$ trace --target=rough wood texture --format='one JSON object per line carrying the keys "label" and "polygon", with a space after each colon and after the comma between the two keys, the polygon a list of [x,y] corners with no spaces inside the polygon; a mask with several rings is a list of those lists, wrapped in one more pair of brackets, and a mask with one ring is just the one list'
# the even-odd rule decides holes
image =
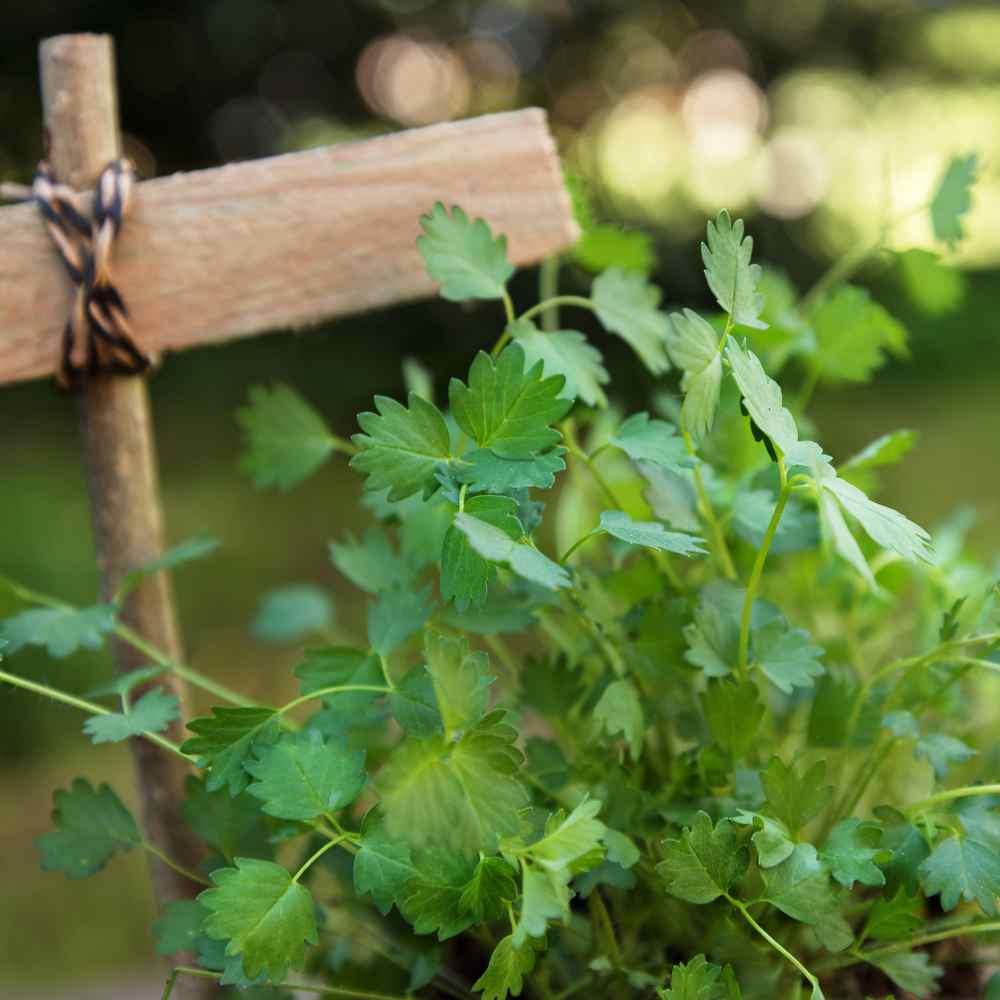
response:
{"label": "rough wood texture", "polygon": [[[415,248],[420,218],[437,200],[458,204],[508,236],[510,257],[518,264],[532,262],[572,244],[577,234],[553,142],[542,110],[530,109],[408,131],[374,139],[142,182],[115,252],[115,280],[126,299],[139,342],[152,353],[225,340],[276,328],[295,327],[431,293],[434,287]],[[51,374],[59,357],[58,342],[69,301],[69,285],[32,205],[0,209],[0,294],[4,306],[0,335],[0,384]],[[78,184],[83,175],[69,150],[67,181]]]}
{"label": "rough wood texture", "polygon": [[[140,377],[92,379],[80,399],[81,425],[95,539],[104,598],[112,598],[124,574],[160,554],[164,527],[158,496],[155,450],[145,381]],[[112,43],[106,36],[74,35],[47,39],[40,47],[42,96],[52,164],[62,178],[77,187],[91,186],[106,163],[120,155]],[[199,859],[197,843],[179,814],[187,768],[182,760],[144,740],[131,740],[141,798],[141,819],[145,837],[175,860],[195,868]],[[180,646],[167,577],[162,573],[140,585],[125,602],[121,619],[146,639],[179,660]],[[190,897],[200,888],[156,859],[150,859],[158,901]],[[124,673],[149,661],[124,643],[115,643],[114,654],[117,669]],[[213,996],[214,983],[195,980],[177,984],[185,998]],[[184,699],[180,683],[165,675],[156,682]],[[177,742],[184,739],[183,723],[176,721],[164,735]]]}

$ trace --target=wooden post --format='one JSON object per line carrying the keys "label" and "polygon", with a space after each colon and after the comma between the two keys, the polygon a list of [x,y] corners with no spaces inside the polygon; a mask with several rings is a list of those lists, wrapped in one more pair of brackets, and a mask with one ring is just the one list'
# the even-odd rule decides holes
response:
{"label": "wooden post", "polygon": [[[163,518],[159,500],[156,457],[147,389],[143,376],[90,378],[80,395],[80,421],[84,445],[83,457],[90,497],[94,538],[104,600],[112,599],[124,574],[160,555],[163,543]],[[41,87],[50,162],[59,177],[78,190],[92,186],[103,168],[120,154],[113,44],[108,36],[70,35],[47,39],[40,46]],[[198,844],[179,814],[187,768],[182,760],[144,740],[129,742],[136,765],[144,837],[170,857],[191,868],[198,868]],[[126,598],[120,620],[175,659],[182,657],[169,581],[163,572],[143,582]],[[159,904],[194,896],[200,887],[151,857],[153,883]],[[112,649],[117,669],[124,673],[146,663],[144,656],[126,644],[116,640]],[[185,997],[211,996],[215,985],[202,979],[184,982]],[[185,700],[181,680],[164,674],[155,683]],[[164,735],[178,743],[185,738],[183,722],[175,720]]]}

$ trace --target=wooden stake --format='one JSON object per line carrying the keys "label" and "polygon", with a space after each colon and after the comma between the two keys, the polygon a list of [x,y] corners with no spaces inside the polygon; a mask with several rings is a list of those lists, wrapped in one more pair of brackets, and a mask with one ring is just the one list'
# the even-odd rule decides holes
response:
{"label": "wooden stake", "polygon": [[[89,488],[95,544],[104,599],[112,599],[125,573],[160,555],[163,541],[163,519],[159,499],[155,450],[146,384],[142,377],[101,377],[90,380],[80,397],[80,419],[84,445],[84,464]],[[40,46],[41,86],[50,161],[61,180],[78,189],[91,187],[106,164],[121,155],[112,39],[103,35],[68,35],[47,39]],[[141,799],[142,826],[146,839],[179,863],[197,869],[199,854],[197,842],[179,815],[187,767],[183,761],[144,740],[131,740]],[[144,581],[125,601],[121,621],[174,658],[182,658],[169,582],[164,572]],[[159,904],[193,896],[200,888],[156,859],[151,859],[153,882]],[[113,652],[117,669],[124,673],[144,664],[147,658],[122,642],[115,642]],[[214,993],[214,983],[192,979],[184,984],[185,997],[208,997]],[[163,675],[156,682],[179,696],[183,710],[184,694],[180,681]],[[184,726],[178,719],[164,735],[175,741],[184,740]]]}

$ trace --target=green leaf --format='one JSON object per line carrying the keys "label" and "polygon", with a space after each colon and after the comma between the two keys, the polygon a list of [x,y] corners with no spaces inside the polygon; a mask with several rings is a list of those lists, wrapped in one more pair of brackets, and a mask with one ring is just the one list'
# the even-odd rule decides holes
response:
{"label": "green leaf", "polygon": [[806,843],[798,843],[787,859],[777,866],[762,871],[765,888],[765,898],[787,915],[809,925],[818,925],[839,909],[827,871],[819,859],[815,847]]}
{"label": "green leaf", "polygon": [[482,219],[470,220],[459,206],[453,206],[450,216],[443,204],[437,202],[430,213],[420,218],[423,234],[415,241],[431,277],[441,285],[440,295],[447,300],[502,299],[506,284],[516,270],[507,258],[507,241],[505,236],[494,237],[488,224]]}
{"label": "green leaf", "polygon": [[917,740],[915,751],[916,756],[927,759],[931,765],[939,781],[946,777],[951,765],[962,763],[977,755],[977,751],[970,747],[961,740],[944,733],[930,733]]}
{"label": "green leaf", "polygon": [[570,891],[568,886],[569,872],[564,869],[555,870],[522,864],[522,892],[521,911],[512,935],[512,945],[521,949],[531,937],[543,937],[546,933],[549,920],[567,920],[569,916]]}
{"label": "green leaf", "polygon": [[986,983],[986,990],[984,996],[984,1000],[1000,1000],[1000,972],[995,972]]}
{"label": "green leaf", "polygon": [[171,721],[179,717],[179,702],[177,697],[167,693],[161,688],[154,688],[147,692],[126,712],[90,716],[82,727],[93,743],[116,742],[147,732],[161,732],[166,729]]}
{"label": "green leaf", "polygon": [[[786,554],[819,548],[819,521],[817,515],[792,496],[788,501],[770,545],[770,554]],[[734,532],[756,549],[760,550],[777,502],[776,496],[767,489],[740,490],[736,496],[732,509],[732,523]]]}
{"label": "green leaf", "polygon": [[186,725],[195,735],[182,744],[182,750],[186,753],[199,755],[198,767],[211,770],[207,782],[208,790],[214,790],[227,784],[232,795],[236,795],[246,787],[249,777],[244,767],[257,743],[272,743],[278,735],[278,723],[273,709],[252,707],[239,707],[235,708],[214,706],[211,716],[195,718]]}
{"label": "green leaf", "polygon": [[481,857],[472,876],[462,889],[459,901],[459,908],[472,916],[476,922],[489,923],[500,919],[506,915],[506,905],[517,897],[517,886],[514,869],[503,859],[496,857]]}
{"label": "green leaf", "polygon": [[971,209],[971,189],[977,180],[978,158],[976,152],[962,156],[954,156],[949,162],[930,203],[930,217],[935,238],[953,248],[965,237],[962,219]]}
{"label": "green leaf", "polygon": [[417,846],[438,843],[465,854],[494,850],[499,838],[518,832],[518,810],[526,805],[529,797],[515,775],[523,758],[514,746],[516,731],[501,722],[502,712],[489,715],[454,744],[439,736],[421,740],[408,737],[395,751],[377,778],[387,834]]}
{"label": "green leaf", "polygon": [[589,856],[603,855],[601,844],[607,831],[603,823],[596,818],[602,807],[602,801],[587,798],[580,802],[568,815],[562,810],[552,813],[547,820],[543,836],[526,847],[524,852],[532,863],[551,871],[575,872],[577,863]]}
{"label": "green leaf", "polygon": [[886,351],[897,356],[906,356],[906,329],[879,304],[871,299],[867,291],[852,285],[842,285],[818,305],[812,317],[815,346],[812,361],[820,377],[829,382],[866,382],[886,361]]}
{"label": "green leaf", "polygon": [[656,517],[665,522],[675,529],[691,532],[699,532],[701,525],[696,509],[695,488],[693,478],[689,470],[673,471],[660,468],[647,463],[640,463],[638,469],[648,484],[643,495]]}
{"label": "green leaf", "polygon": [[606,827],[603,834],[603,842],[605,846],[608,861],[619,866],[624,869],[630,869],[640,860],[641,855],[631,838],[620,832]]}
{"label": "green leaf", "polygon": [[508,564],[515,574],[549,589],[553,590],[568,586],[570,582],[569,574],[563,567],[549,559],[536,549],[531,546],[513,541],[504,531],[464,512],[455,514],[455,526],[463,533],[473,549],[487,561]]}
{"label": "green leaf", "polygon": [[[489,584],[495,576],[495,567],[473,548],[462,531],[452,524],[446,533],[441,556],[441,595],[444,600],[453,600],[460,611],[470,607],[481,607],[485,602]],[[464,505],[466,513],[502,531],[514,542],[523,538],[524,530],[518,517],[518,508],[515,500],[506,496],[481,495],[469,498]]]}
{"label": "green leaf", "polygon": [[181,951],[194,951],[206,913],[196,900],[173,900],[164,905],[161,916],[153,923],[153,933],[156,953],[163,955],[171,955]]}
{"label": "green leaf", "polygon": [[560,375],[566,380],[559,396],[572,400],[581,399],[586,405],[603,408],[607,406],[607,398],[601,387],[611,380],[604,366],[601,353],[589,343],[582,333],[566,330],[542,332],[530,321],[518,319],[507,327],[524,353],[526,367],[530,369],[541,361],[545,377]]}
{"label": "green leaf", "polygon": [[782,404],[781,386],[767,375],[760,361],[754,353],[742,347],[731,337],[726,348],[726,356],[748,414],[758,428],[786,455],[798,442],[798,430],[793,416]]}
{"label": "green leaf", "polygon": [[634,522],[629,515],[622,511],[605,511],[600,514],[600,529],[616,538],[631,544],[690,557],[705,553],[703,540],[695,536],[666,530],[660,522]]}
{"label": "green leaf", "polygon": [[410,846],[405,841],[389,839],[383,825],[369,813],[363,825],[361,842],[353,863],[353,875],[355,890],[360,895],[369,894],[382,914],[387,916],[393,904],[399,899],[406,884],[419,874],[413,863]]}
{"label": "green leaf", "polygon": [[833,494],[840,506],[857,520],[872,539],[878,544],[897,553],[909,561],[933,562],[933,555],[928,532],[899,512],[869,499],[860,489],[835,475],[822,478],[822,488]]}
{"label": "green leaf", "polygon": [[997,897],[1000,893],[1000,856],[992,849],[967,837],[951,836],[941,842],[918,868],[925,894],[929,897],[940,893],[941,907],[946,911],[953,910],[960,900],[977,902],[986,914],[992,917],[997,917]]}
{"label": "green leaf", "polygon": [[244,791],[235,796],[230,795],[228,789],[209,790],[205,779],[189,775],[185,782],[186,799],[181,803],[182,815],[193,831],[230,863],[235,856],[267,852],[269,834],[259,801]]}
{"label": "green leaf", "polygon": [[488,449],[478,449],[465,453],[455,465],[454,472],[459,481],[468,484],[473,489],[493,493],[502,493],[517,489],[534,487],[549,490],[554,484],[556,475],[565,470],[564,448],[559,447],[527,459],[510,459],[500,458]]}
{"label": "green leaf", "polygon": [[755,832],[750,837],[757,852],[759,865],[762,869],[774,867],[787,859],[795,849],[795,843],[786,826],[780,821],[748,810],[741,810],[731,818],[734,823],[753,827]]}
{"label": "green leaf", "polygon": [[681,313],[671,313],[668,348],[672,361],[684,371],[682,387],[685,396],[681,411],[681,425],[698,440],[704,437],[712,427],[720,396],[722,365],[718,332],[698,314],[688,308]]}
{"label": "green leaf", "polygon": [[826,761],[819,761],[799,774],[794,765],[786,765],[778,756],[772,756],[765,771],[760,776],[767,796],[766,805],[769,813],[782,821],[793,835],[797,834],[803,826],[822,812],[830,804],[833,788],[823,784],[826,774]]}
{"label": "green leaf", "polygon": [[874,861],[885,853],[880,847],[882,832],[878,824],[852,817],[841,821],[832,829],[819,855],[837,881],[848,889],[853,889],[855,881],[867,886],[883,886],[886,878]]}
{"label": "green leaf", "polygon": [[714,740],[737,760],[743,758],[754,743],[757,731],[764,717],[765,709],[759,698],[756,686],[750,681],[735,682],[728,680],[710,681],[700,698],[709,730]]}
{"label": "green leaf", "polygon": [[392,715],[407,734],[423,738],[443,733],[444,725],[438,707],[433,682],[426,668],[422,666],[410,671],[398,681],[389,697],[389,704]]}
{"label": "green leaf", "polygon": [[619,732],[629,745],[629,751],[633,760],[638,760],[641,754],[645,728],[645,722],[639,696],[633,684],[627,680],[617,680],[607,686],[593,710],[593,718],[599,732],[604,732],[613,737]]}
{"label": "green leaf", "polygon": [[731,822],[721,819],[713,829],[711,818],[704,812],[698,812],[690,829],[685,829],[680,838],[664,840],[665,859],[656,866],[668,893],[688,902],[703,904],[711,902],[727,892],[747,871],[749,860],[747,849],[739,846],[738,837]]}
{"label": "green leaf", "polygon": [[572,400],[561,397],[565,381],[561,375],[542,378],[543,365],[539,362],[526,372],[524,352],[516,342],[508,346],[495,361],[486,352],[479,352],[470,369],[468,386],[453,378],[448,386],[452,413],[459,427],[481,448],[486,448],[502,459],[528,459],[556,444],[560,438],[559,432],[549,426],[563,417],[572,406]]}
{"label": "green leaf", "polygon": [[647,412],[639,412],[626,419],[611,438],[610,443],[624,451],[635,461],[647,461],[666,469],[690,468],[695,462],[687,452],[683,439],[678,435],[673,424],[663,420],[651,419]]}
{"label": "green leaf", "polygon": [[304,584],[288,586],[274,590],[265,595],[259,605],[251,629],[255,637],[263,641],[276,643],[296,642],[308,636],[325,630],[332,624],[334,613],[332,602],[326,593],[318,587]]}
{"label": "green leaf", "polygon": [[880,941],[895,941],[904,940],[914,935],[923,923],[922,906],[918,897],[908,895],[901,886],[891,898],[879,897],[869,912],[864,927],[864,936]]}
{"label": "green leaf", "polygon": [[740,995],[738,987],[732,993],[723,977],[723,968],[708,962],[704,955],[699,954],[684,964],[677,964],[672,967],[670,977],[670,989],[657,989],[660,1000],[739,1000]]}
{"label": "green leaf", "polygon": [[768,326],[759,318],[765,302],[757,291],[757,284],[761,277],[761,267],[751,263],[753,240],[748,236],[744,238],[744,225],[741,219],[732,222],[727,210],[721,210],[714,223],[709,221],[707,227],[707,246],[702,242],[701,251],[708,285],[722,309],[730,315],[733,323],[757,329],[764,329]]}
{"label": "green leaf", "polygon": [[213,871],[210,878],[217,888],[206,890],[197,899],[209,913],[204,923],[204,932],[213,939],[229,939],[226,956],[242,955],[244,971],[251,979],[265,971],[272,981],[281,982],[290,968],[300,968],[304,962],[305,946],[318,941],[312,897],[307,889],[293,880],[284,868],[270,861],[237,857],[234,867]]}
{"label": "green leaf", "polygon": [[420,630],[430,617],[433,609],[430,603],[430,587],[421,588],[411,587],[395,587],[380,593],[376,601],[369,605],[368,620],[368,635],[372,648],[382,656],[387,656],[415,633]]}
{"label": "green leaf", "polygon": [[398,905],[401,913],[418,934],[436,933],[441,941],[459,934],[474,922],[473,914],[461,906],[463,890],[475,874],[470,861],[440,845],[432,845],[414,855],[414,862],[417,872],[416,876],[407,882],[398,899]]}
{"label": "green leaf", "polygon": [[902,952],[870,960],[881,970],[901,989],[920,998],[939,996],[937,988],[939,978],[943,975],[945,969],[930,962],[930,956],[925,952]]}
{"label": "green leaf", "polygon": [[666,342],[670,327],[667,315],[658,308],[662,293],[642,275],[617,268],[612,268],[599,275],[592,285],[592,299],[597,315],[605,329],[620,336],[630,345],[652,374],[659,375],[669,370],[670,365],[666,350]]}
{"label": "green leaf", "polygon": [[[324,689],[356,685],[382,687],[385,683],[379,658],[376,654],[347,647],[324,647],[305,651],[305,658],[293,671],[300,681],[300,690],[303,695],[314,694]],[[330,694],[323,699],[327,712],[337,713],[342,719],[360,722],[371,716],[373,704],[384,695],[377,691],[349,691]]]}
{"label": "green leaf", "polygon": [[111,788],[105,783],[95,790],[86,779],[76,778],[69,791],[59,790],[54,793],[54,810],[52,816],[56,829],[37,838],[36,845],[42,855],[41,868],[47,871],[61,871],[71,878],[82,878],[100,871],[117,851],[126,852],[141,844],[142,840],[134,819]]}
{"label": "green leaf", "polygon": [[160,665],[152,665],[135,669],[124,674],[117,675],[107,682],[99,685],[88,692],[87,697],[94,698],[108,696],[124,697],[129,695],[133,688],[150,680],[162,674],[167,668]]}
{"label": "green leaf", "polygon": [[486,653],[470,651],[468,640],[464,637],[454,638],[429,630],[425,635],[424,651],[427,671],[432,680],[438,709],[448,736],[470,728],[480,721],[485,713],[489,696],[489,688],[495,678],[488,673],[489,665]]}
{"label": "green leaf", "polygon": [[252,477],[257,488],[274,487],[286,491],[307,478],[321,466],[333,451],[335,442],[323,418],[292,389],[280,383],[269,388],[255,386],[250,388],[250,404],[238,411],[237,418],[245,434],[246,448],[240,463],[241,470]]}
{"label": "green leaf", "polygon": [[363,433],[353,435],[352,440],[360,450],[351,460],[350,465],[367,476],[366,491],[378,491],[389,487],[388,500],[392,502],[404,499],[422,490],[431,483],[437,465],[451,461],[451,445],[448,427],[440,411],[434,405],[411,392],[408,401],[409,409],[389,397],[375,396],[376,412],[364,412],[357,417]]}
{"label": "green leaf", "polygon": [[63,658],[80,649],[99,649],[104,644],[103,636],[114,629],[116,609],[111,605],[99,605],[87,608],[31,608],[0,622],[0,643],[6,642],[5,654],[10,655],[29,645],[44,646],[52,658]]}
{"label": "green leaf", "polygon": [[403,584],[409,576],[409,571],[398,555],[385,532],[377,528],[369,528],[365,532],[361,543],[357,542],[350,534],[344,543],[330,543],[330,557],[335,567],[357,587],[372,594]]}
{"label": "green leaf", "polygon": [[864,489],[864,484],[857,481],[860,477],[874,469],[897,463],[910,452],[917,442],[919,435],[917,431],[904,429],[891,432],[881,436],[854,455],[839,467],[838,475],[851,480]]}
{"label": "green leaf", "polygon": [[200,535],[173,546],[158,557],[128,573],[121,580],[115,598],[119,602],[146,578],[160,571],[174,568],[185,563],[203,558],[215,551],[220,545],[219,539],[206,535]]}
{"label": "green leaf", "polygon": [[781,619],[771,622],[753,631],[752,636],[754,662],[775,686],[787,694],[791,694],[794,687],[813,688],[816,677],[823,675],[824,669],[819,659],[824,653],[822,648],[814,645],[808,632],[802,629],[791,628]]}
{"label": "green leaf", "polygon": [[909,895],[917,895],[921,864],[928,856],[930,852],[924,836],[907,818],[904,814],[889,806],[878,806],[873,811],[883,826],[884,830],[881,847],[889,851],[889,859],[882,866],[887,879],[887,891],[892,892],[901,885]]}
{"label": "green leaf", "polygon": [[245,766],[255,780],[247,790],[263,802],[264,813],[281,818],[309,822],[325,814],[334,812],[353,802],[360,793],[366,782],[363,751],[349,752],[344,746],[324,740],[322,734],[312,729],[293,734],[284,734],[276,743],[255,748],[256,759]]}
{"label": "green leaf", "polygon": [[508,996],[520,996],[523,988],[524,978],[535,966],[536,950],[530,943],[519,948],[515,947],[512,934],[500,940],[492,952],[487,969],[473,985],[473,990],[482,991],[482,1000],[504,1000]]}

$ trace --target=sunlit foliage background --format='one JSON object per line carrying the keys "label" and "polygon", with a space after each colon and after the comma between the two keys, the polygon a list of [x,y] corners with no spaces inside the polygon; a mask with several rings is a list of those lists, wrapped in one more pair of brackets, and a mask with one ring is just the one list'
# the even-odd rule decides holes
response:
{"label": "sunlit foliage background", "polygon": [[[5,5],[0,36],[0,176],[26,180],[41,151],[35,44],[45,35],[78,30],[110,31],[117,37],[125,146],[146,176],[356,139],[387,131],[529,105],[545,106],[568,164],[587,180],[603,219],[650,233],[668,306],[699,304],[704,295],[696,248],[706,217],[722,206],[746,216],[759,253],[806,288],[834,256],[876,236],[884,223],[896,219],[894,250],[932,246],[923,206],[949,155],[978,149],[982,166],[957,272],[926,274],[883,254],[863,277],[910,329],[913,360],[886,371],[873,388],[821,392],[814,413],[838,458],[890,427],[913,427],[922,433],[917,452],[886,477],[887,500],[932,527],[964,501],[980,510],[972,538],[990,548],[1000,542],[1000,323],[1000,5],[902,0],[180,0],[161,4],[105,0],[37,0]],[[168,359],[152,385],[171,541],[205,530],[224,539],[221,555],[179,577],[180,609],[191,659],[202,671],[238,677],[264,696],[295,657],[295,650],[262,646],[247,633],[259,593],[275,585],[306,580],[332,588],[343,621],[360,610],[337,587],[324,544],[353,527],[356,478],[330,467],[291,498],[255,493],[236,469],[240,438],[232,415],[252,384],[286,378],[346,434],[374,391],[399,393],[403,357],[419,356],[439,380],[497,333],[498,316],[486,306],[472,315],[428,304],[393,309],[298,335],[278,335]],[[155,978],[147,930],[151,907],[140,858],[80,885],[38,872],[32,839],[46,827],[50,789],[78,772],[129,790],[129,757],[118,748],[86,749],[76,716],[7,690],[0,693],[0,804],[0,938],[8,947],[0,972],[0,993],[19,996],[110,995],[107,982],[124,983],[122,995],[139,995]],[[71,400],[37,383],[0,390],[3,450],[0,480],[0,571],[70,599],[90,599],[96,580]],[[22,655],[18,668],[80,691],[110,670],[102,656],[53,665]],[[628,364],[611,343],[601,345],[613,363]],[[570,288],[585,276],[568,266],[563,277]],[[636,370],[636,398],[650,388]]]}

